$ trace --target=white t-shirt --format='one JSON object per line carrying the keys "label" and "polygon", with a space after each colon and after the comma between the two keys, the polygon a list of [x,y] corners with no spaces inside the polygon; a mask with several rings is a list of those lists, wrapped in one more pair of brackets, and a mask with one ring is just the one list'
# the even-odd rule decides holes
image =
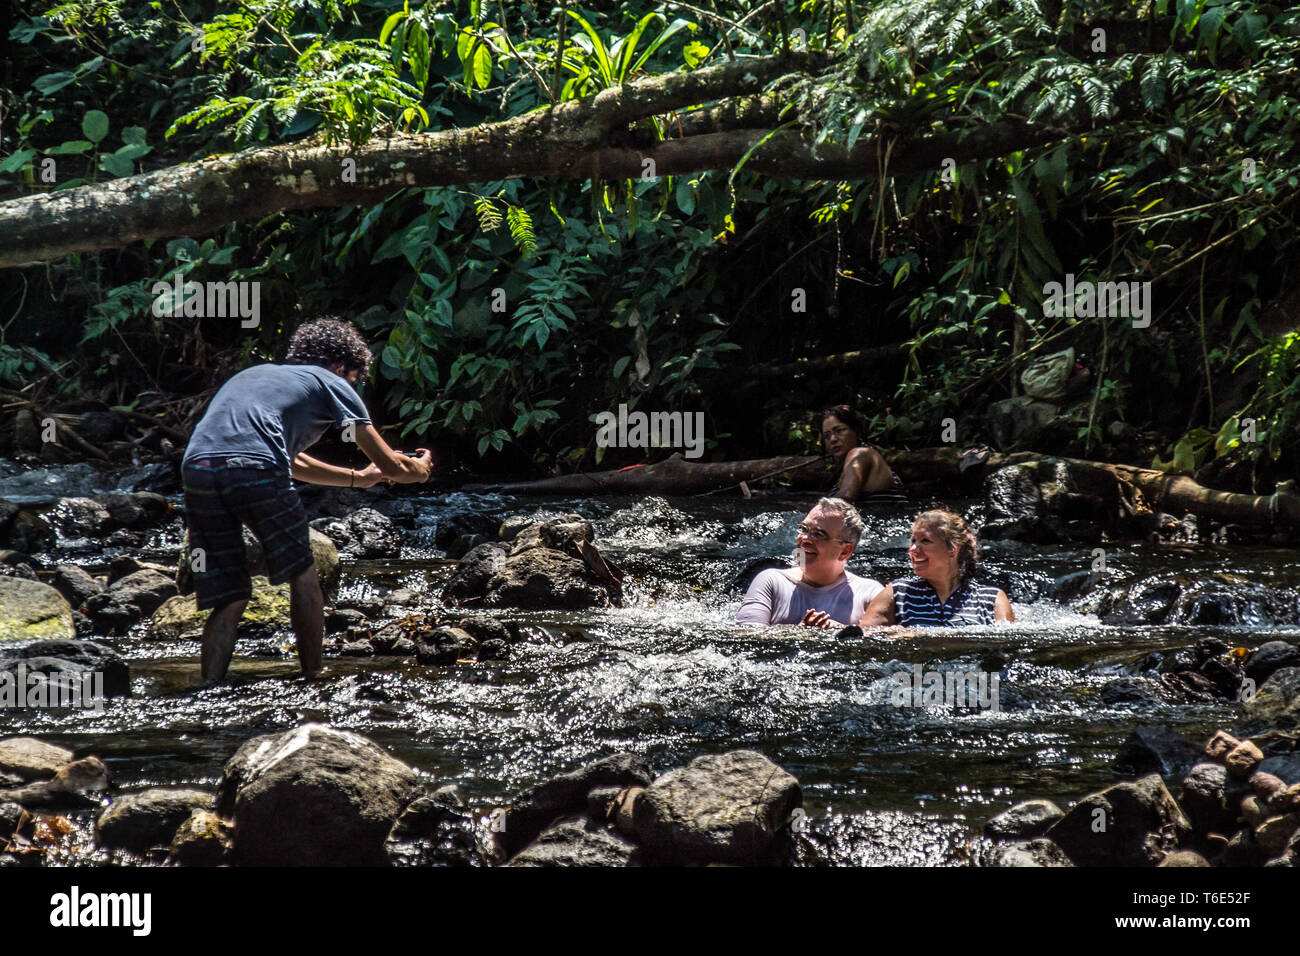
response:
{"label": "white t-shirt", "polygon": [[884,588],[877,580],[862,577],[847,571],[837,581],[822,587],[795,581],[782,569],[766,569],[755,578],[746,592],[736,618],[736,622],[766,625],[799,624],[808,610],[826,611],[832,620],[844,624],[856,624],[873,598]]}

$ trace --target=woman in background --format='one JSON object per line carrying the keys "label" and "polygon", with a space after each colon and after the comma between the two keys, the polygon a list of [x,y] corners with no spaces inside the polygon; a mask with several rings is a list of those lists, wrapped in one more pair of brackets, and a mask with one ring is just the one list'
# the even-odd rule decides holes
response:
{"label": "woman in background", "polygon": [[915,577],[892,582],[873,599],[859,622],[860,627],[894,626],[915,627],[947,626],[954,627],[991,624],[997,621],[1014,621],[1014,614],[1006,594],[1001,589],[974,581],[978,554],[978,544],[974,533],[962,517],[950,511],[932,510],[917,515],[912,531],[909,553]]}
{"label": "woman in background", "polygon": [[846,405],[838,405],[821,412],[821,434],[827,453],[832,456],[839,471],[838,480],[827,496],[849,500],[870,496],[876,499],[902,500],[904,496],[903,484],[887,463],[879,450],[861,440],[864,429],[861,419],[853,409]]}

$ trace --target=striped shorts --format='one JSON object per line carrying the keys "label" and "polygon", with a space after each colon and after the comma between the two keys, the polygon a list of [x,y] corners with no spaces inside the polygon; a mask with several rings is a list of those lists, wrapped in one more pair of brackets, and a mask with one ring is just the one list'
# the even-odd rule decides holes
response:
{"label": "striped shorts", "polygon": [[200,459],[187,464],[183,470],[184,495],[191,556],[195,549],[203,549],[203,559],[194,570],[194,583],[198,609],[218,608],[251,597],[251,586],[241,525],[247,525],[262,544],[270,582],[279,585],[314,564],[306,515],[289,475],[274,469],[238,466],[241,460]]}

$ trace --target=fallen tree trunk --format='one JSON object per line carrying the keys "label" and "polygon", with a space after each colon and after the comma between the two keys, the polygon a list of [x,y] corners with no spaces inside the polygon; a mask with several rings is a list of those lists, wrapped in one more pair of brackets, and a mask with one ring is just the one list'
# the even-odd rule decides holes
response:
{"label": "fallen tree trunk", "polygon": [[812,472],[812,466],[822,463],[825,458],[804,456],[788,456],[764,459],[713,463],[692,463],[675,454],[665,461],[626,469],[558,476],[534,481],[496,485],[467,485],[465,491],[497,491],[515,494],[578,494],[585,495],[631,493],[688,494],[721,489],[776,476]]}
{"label": "fallen tree trunk", "polygon": [[[913,450],[885,450],[886,460],[905,482],[936,482],[955,484],[990,475],[1010,465],[1049,465],[1063,469],[1078,485],[1096,494],[1118,517],[1120,507],[1130,511],[1189,513],[1226,523],[1260,525],[1282,520],[1300,525],[1300,498],[1290,482],[1280,484],[1275,495],[1253,495],[1213,490],[1185,476],[1170,475],[1150,469],[1023,452],[1006,455],[995,453],[963,470],[959,449],[951,446]],[[675,454],[663,462],[626,469],[558,476],[534,481],[494,485],[466,485],[464,491],[495,491],[525,495],[575,494],[580,495],[650,493],[659,494],[693,494],[776,478],[792,478],[809,487],[822,475],[812,467],[827,462],[825,457],[792,456],[718,463],[692,463]]]}

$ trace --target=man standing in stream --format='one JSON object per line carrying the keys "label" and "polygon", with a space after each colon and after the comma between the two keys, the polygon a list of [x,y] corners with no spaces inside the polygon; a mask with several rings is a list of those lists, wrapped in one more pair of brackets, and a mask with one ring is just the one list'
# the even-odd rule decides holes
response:
{"label": "man standing in stream", "polygon": [[[354,324],[327,317],[301,326],[292,336],[284,364],[260,364],[235,374],[219,389],[193,433],[181,464],[191,556],[201,550],[202,560],[194,562],[197,608],[213,610],[203,629],[201,658],[204,687],[223,681],[233,652],[238,623],[252,594],[240,524],[247,524],[262,544],[271,584],[290,582],[292,624],[304,677],[312,678],[321,674],[324,602],[310,544],[307,517],[290,478],[319,485],[367,488],[381,481],[411,483],[427,481],[432,467],[431,452],[419,448],[414,458],[394,451],[379,435],[353,386],[370,365],[371,353]],[[350,427],[357,444],[372,462],[361,471],[329,465],[303,453],[331,427]]]}

